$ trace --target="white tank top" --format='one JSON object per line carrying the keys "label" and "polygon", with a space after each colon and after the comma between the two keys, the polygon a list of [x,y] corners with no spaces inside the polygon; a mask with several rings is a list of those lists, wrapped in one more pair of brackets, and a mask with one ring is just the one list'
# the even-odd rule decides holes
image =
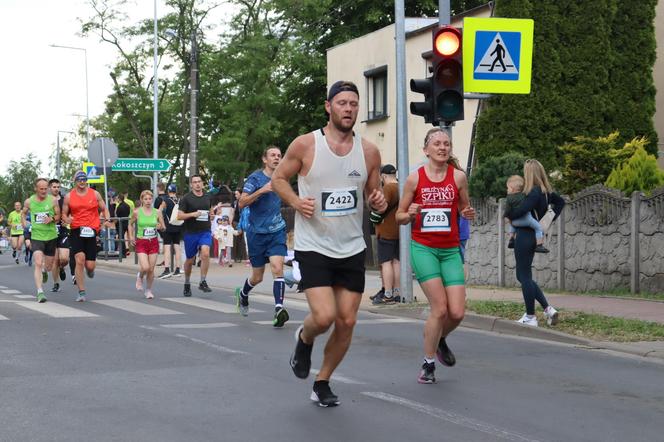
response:
{"label": "white tank top", "polygon": [[315,201],[314,213],[312,217],[307,219],[297,211],[295,215],[295,251],[314,251],[333,258],[345,258],[358,254],[366,248],[362,227],[364,204],[364,189],[367,178],[367,169],[360,135],[355,134],[351,151],[343,157],[332,152],[321,130],[314,131],[315,147],[314,157],[310,171],[306,176],[298,175],[298,189],[300,197],[313,197]]}

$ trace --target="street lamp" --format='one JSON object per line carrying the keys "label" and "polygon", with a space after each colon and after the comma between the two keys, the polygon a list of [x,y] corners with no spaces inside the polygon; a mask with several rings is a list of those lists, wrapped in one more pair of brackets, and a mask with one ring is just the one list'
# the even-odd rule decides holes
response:
{"label": "street lamp", "polygon": [[85,80],[86,102],[86,141],[87,143],[86,148],[90,145],[89,108],[89,100],[88,77],[87,52],[88,51],[84,48],[52,44],[48,46],[56,48],[60,48],[74,50],[79,50],[84,52],[85,68]]}
{"label": "street lamp", "polygon": [[56,155],[56,177],[59,181],[60,179],[60,151],[61,153],[60,146],[60,134],[63,133],[75,134],[75,132],[63,130],[58,130],[57,133]]}
{"label": "street lamp", "polygon": [[[197,135],[198,121],[197,112],[198,84],[198,64],[197,60],[198,56],[197,52],[196,31],[192,30],[190,39],[191,43],[190,60],[190,127],[189,140],[190,148],[189,159],[190,163],[189,168],[189,175],[190,177],[198,173],[198,152]],[[170,36],[176,38],[181,38],[173,29],[168,29],[164,32]]]}
{"label": "street lamp", "polygon": [[[157,0],[154,0],[154,19],[153,24],[154,28],[153,55],[153,130],[153,158],[158,160],[158,28],[157,5]],[[153,175],[153,191],[156,196],[157,193],[157,185],[160,173],[156,172]]]}

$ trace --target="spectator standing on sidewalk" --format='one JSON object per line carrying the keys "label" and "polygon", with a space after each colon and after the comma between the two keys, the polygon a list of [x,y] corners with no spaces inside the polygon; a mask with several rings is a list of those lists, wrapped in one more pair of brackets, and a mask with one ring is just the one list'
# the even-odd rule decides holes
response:
{"label": "spectator standing on sidewalk", "polygon": [[[181,235],[182,225],[174,225],[170,223],[170,219],[175,206],[179,201],[177,195],[177,188],[175,184],[168,184],[168,195],[161,198],[160,208],[162,212],[166,228],[161,234],[163,241],[163,246],[165,266],[164,272],[159,275],[159,279],[164,279],[172,276],[176,277],[181,275],[180,269],[181,257]],[[173,267],[171,267],[171,256],[173,255]],[[171,268],[173,268],[173,272],[171,274]]]}
{"label": "spectator standing on sidewalk", "polygon": [[[532,265],[537,245],[535,232],[532,228],[515,226],[514,250],[516,265],[516,276],[521,285],[526,312],[517,322],[527,325],[537,327],[538,323],[535,313],[535,299],[539,302],[543,309],[548,325],[555,325],[558,321],[558,312],[548,302],[542,291],[532,277]],[[548,180],[546,172],[542,165],[536,159],[528,159],[524,164],[524,178],[525,182],[524,191],[526,197],[519,206],[508,211],[506,215],[511,221],[522,217],[530,212],[540,221],[546,213],[550,204],[555,214],[554,220],[559,216],[563,209],[565,202],[559,195],[554,192]]]}
{"label": "spectator standing on sidewalk", "polygon": [[[129,252],[128,251],[127,242],[124,240],[127,233],[129,220],[128,219],[133,212],[130,205],[125,200],[125,193],[121,193],[118,197],[115,214],[118,219],[118,236],[120,248],[120,254],[123,256],[128,256]],[[127,241],[129,239],[127,235]]]}
{"label": "spectator standing on sidewalk", "polygon": [[376,225],[377,247],[378,257],[381,269],[381,277],[384,289],[383,293],[376,296],[372,301],[374,305],[401,301],[399,285],[400,281],[399,238],[399,227],[396,222],[396,213],[399,202],[398,182],[396,176],[397,170],[392,164],[386,164],[381,169],[381,178],[383,185],[383,191],[388,208],[381,222]]}

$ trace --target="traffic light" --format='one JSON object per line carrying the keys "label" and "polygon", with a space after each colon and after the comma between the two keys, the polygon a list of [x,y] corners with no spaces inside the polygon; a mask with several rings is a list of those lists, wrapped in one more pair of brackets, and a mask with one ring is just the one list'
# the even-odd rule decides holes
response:
{"label": "traffic light", "polygon": [[415,115],[423,116],[426,123],[430,124],[434,122],[433,86],[433,78],[431,77],[424,79],[410,79],[410,87],[411,91],[424,94],[424,102],[410,102],[410,112]]}
{"label": "traffic light", "polygon": [[462,56],[462,33],[460,29],[449,26],[439,26],[432,31],[433,55],[432,64],[433,124],[438,126],[441,122],[448,126],[452,122],[464,119],[464,102]]}

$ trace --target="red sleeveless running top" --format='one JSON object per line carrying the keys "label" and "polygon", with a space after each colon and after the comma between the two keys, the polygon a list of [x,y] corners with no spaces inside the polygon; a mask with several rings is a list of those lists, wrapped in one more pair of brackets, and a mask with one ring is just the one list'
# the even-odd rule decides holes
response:
{"label": "red sleeveless running top", "polygon": [[421,205],[421,209],[412,224],[412,239],[425,246],[435,248],[451,248],[460,246],[458,226],[458,210],[459,194],[454,178],[454,166],[448,165],[446,176],[442,182],[433,182],[427,176],[424,165],[418,169],[419,178],[413,202]]}
{"label": "red sleeveless running top", "polygon": [[69,205],[70,213],[73,218],[70,228],[73,229],[83,227],[90,227],[98,231],[100,227],[99,207],[94,190],[88,188],[86,194],[80,196],[74,188],[69,194]]}

